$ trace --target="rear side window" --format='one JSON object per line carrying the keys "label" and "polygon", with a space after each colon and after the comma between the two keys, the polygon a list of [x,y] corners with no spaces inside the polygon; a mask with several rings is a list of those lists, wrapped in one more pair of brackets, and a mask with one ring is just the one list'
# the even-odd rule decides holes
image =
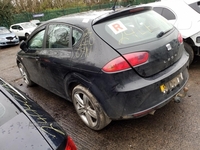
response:
{"label": "rear side window", "polygon": [[94,28],[97,33],[98,34],[107,42],[111,44],[112,46],[116,48],[120,48],[125,46],[132,45],[145,42],[149,40],[155,40],[157,39],[157,35],[162,32],[166,32],[172,29],[173,27],[172,25],[167,22],[167,20],[152,10],[148,11],[147,11],[132,15],[126,16],[122,16],[124,17],[114,19],[110,21],[95,25]]}
{"label": "rear side window", "polygon": [[163,10],[163,8],[158,7],[154,7],[153,10],[161,15]]}
{"label": "rear side window", "polygon": [[155,7],[152,9],[164,17],[168,20],[175,20],[176,18],[173,12],[166,8]]}
{"label": "rear side window", "polygon": [[197,12],[200,13],[200,1],[193,3],[189,5],[189,6]]}
{"label": "rear side window", "polygon": [[17,30],[21,27],[20,26],[16,25],[15,25],[10,28]]}

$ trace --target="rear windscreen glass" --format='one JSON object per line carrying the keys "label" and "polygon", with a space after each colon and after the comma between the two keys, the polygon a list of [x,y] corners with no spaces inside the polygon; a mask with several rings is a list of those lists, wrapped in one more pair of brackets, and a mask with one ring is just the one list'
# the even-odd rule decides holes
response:
{"label": "rear windscreen glass", "polygon": [[159,33],[163,32],[164,33],[170,31],[173,27],[172,25],[167,22],[167,20],[160,15],[155,12],[151,10],[131,15],[125,16],[120,17],[112,20],[95,25],[94,24],[94,29],[99,36],[104,40],[110,44],[115,48],[121,48],[130,45],[132,45],[145,42],[149,40],[156,40]]}
{"label": "rear windscreen glass", "polygon": [[0,126],[2,125],[14,117],[18,114],[20,113],[20,112],[10,100],[1,92],[1,89],[0,91]]}

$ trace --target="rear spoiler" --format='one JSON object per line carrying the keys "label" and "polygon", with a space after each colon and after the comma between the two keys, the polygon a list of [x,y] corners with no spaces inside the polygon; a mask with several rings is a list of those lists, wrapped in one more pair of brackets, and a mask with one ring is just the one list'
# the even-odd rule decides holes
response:
{"label": "rear spoiler", "polygon": [[106,14],[104,14],[98,17],[93,20],[92,25],[93,25],[104,22],[110,20],[114,19],[112,18],[117,18],[123,16],[127,16],[131,14],[137,13],[143,11],[152,10],[152,7],[150,6],[141,6],[143,7],[139,6],[141,7],[130,7],[123,9],[122,9],[118,11],[112,11]]}

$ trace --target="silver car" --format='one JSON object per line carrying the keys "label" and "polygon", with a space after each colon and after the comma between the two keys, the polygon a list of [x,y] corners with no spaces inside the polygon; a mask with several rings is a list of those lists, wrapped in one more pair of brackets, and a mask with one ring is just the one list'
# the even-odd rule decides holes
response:
{"label": "silver car", "polygon": [[5,27],[0,27],[0,47],[12,45],[15,45],[19,44],[19,40],[18,36],[17,36]]}

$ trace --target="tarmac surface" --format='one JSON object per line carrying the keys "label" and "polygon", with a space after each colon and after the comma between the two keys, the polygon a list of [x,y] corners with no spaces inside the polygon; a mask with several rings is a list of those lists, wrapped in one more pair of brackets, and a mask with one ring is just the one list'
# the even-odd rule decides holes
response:
{"label": "tarmac surface", "polygon": [[189,69],[190,78],[187,84],[189,90],[187,96],[179,103],[175,103],[173,100],[165,106],[156,111],[154,115],[150,115],[137,119],[117,121],[112,121],[107,127],[100,131],[94,131],[85,126],[79,118],[74,109],[72,103],[65,100],[44,89],[41,86],[27,87],[22,79],[16,64],[16,55],[19,50],[19,46],[12,46],[14,47],[0,48],[0,77],[7,81],[16,87],[25,92],[33,99],[39,103],[44,109],[52,115],[55,119],[66,131],[73,139],[79,150],[199,150],[200,148],[200,75],[200,57],[196,57]]}

